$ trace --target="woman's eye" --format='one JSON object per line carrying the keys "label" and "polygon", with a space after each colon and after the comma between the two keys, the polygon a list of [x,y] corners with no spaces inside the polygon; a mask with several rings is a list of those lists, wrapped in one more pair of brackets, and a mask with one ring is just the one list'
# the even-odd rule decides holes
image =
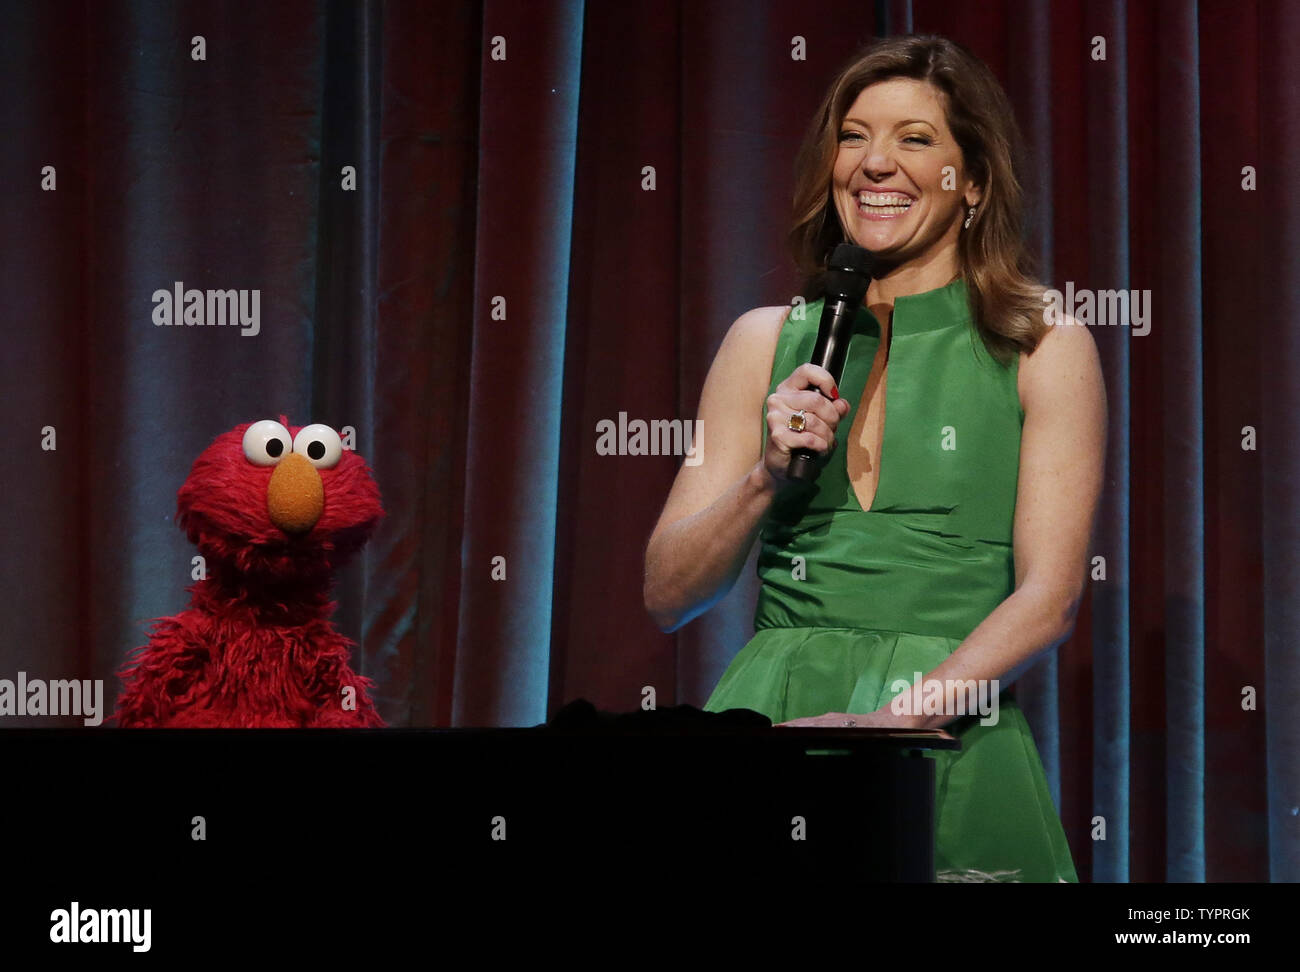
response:
{"label": "woman's eye", "polygon": [[931,140],[927,136],[919,135],[909,135],[904,138],[904,142],[911,144],[927,145],[931,144]]}
{"label": "woman's eye", "polygon": [[839,139],[841,142],[856,139],[861,139],[862,137],[861,133],[850,131],[845,131],[840,133]]}

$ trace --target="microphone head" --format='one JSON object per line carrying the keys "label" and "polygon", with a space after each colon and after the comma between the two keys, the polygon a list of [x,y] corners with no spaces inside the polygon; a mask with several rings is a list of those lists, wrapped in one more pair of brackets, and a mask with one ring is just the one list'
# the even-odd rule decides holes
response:
{"label": "microphone head", "polygon": [[846,242],[835,246],[828,261],[828,270],[846,270],[868,276],[872,273],[874,258],[870,252],[862,247]]}
{"label": "microphone head", "polygon": [[841,243],[834,248],[828,261],[825,283],[827,295],[858,303],[864,298],[876,261],[868,250],[850,243]]}

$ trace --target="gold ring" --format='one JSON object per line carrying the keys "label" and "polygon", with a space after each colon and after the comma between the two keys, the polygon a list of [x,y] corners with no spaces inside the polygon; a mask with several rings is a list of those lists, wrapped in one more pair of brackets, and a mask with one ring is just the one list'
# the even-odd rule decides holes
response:
{"label": "gold ring", "polygon": [[796,432],[803,432],[806,428],[805,410],[801,409],[792,413],[787,423],[787,428]]}

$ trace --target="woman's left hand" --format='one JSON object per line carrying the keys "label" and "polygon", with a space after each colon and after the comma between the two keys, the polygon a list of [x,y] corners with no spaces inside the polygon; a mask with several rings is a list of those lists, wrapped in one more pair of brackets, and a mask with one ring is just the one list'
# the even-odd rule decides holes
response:
{"label": "woman's left hand", "polygon": [[[856,714],[837,712],[829,712],[819,716],[798,718],[775,724],[773,726],[804,727],[851,728],[881,728],[904,729],[916,728],[910,715],[896,714],[889,707],[868,713]],[[852,726],[846,725],[849,721],[854,722]]]}

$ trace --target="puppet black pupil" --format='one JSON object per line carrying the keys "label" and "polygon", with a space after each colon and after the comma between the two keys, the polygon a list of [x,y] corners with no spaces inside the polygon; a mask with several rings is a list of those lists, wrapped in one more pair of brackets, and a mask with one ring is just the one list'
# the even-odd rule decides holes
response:
{"label": "puppet black pupil", "polygon": [[283,444],[278,438],[267,441],[266,448],[267,453],[272,457],[277,457],[283,452]]}
{"label": "puppet black pupil", "polygon": [[307,450],[309,457],[316,460],[320,460],[324,457],[326,450],[324,444],[319,441],[313,441],[308,446]]}

